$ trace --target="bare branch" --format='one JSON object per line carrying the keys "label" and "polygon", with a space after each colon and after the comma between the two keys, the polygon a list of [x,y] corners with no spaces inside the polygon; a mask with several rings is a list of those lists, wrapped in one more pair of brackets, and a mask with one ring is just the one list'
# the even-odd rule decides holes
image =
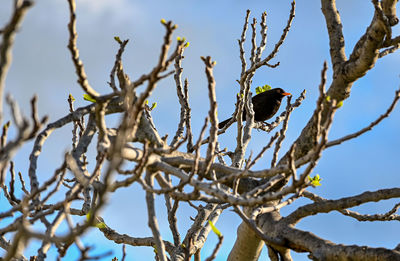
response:
{"label": "bare branch", "polygon": [[215,81],[212,70],[216,63],[211,61],[211,57],[205,57],[207,58],[201,57],[206,66],[205,71],[207,76],[208,82],[208,89],[210,105],[209,117],[211,125],[210,130],[210,136],[209,145],[207,149],[206,163],[205,168],[201,171],[206,175],[207,175],[212,163],[214,162],[215,154],[215,150],[217,139],[218,124],[217,111],[217,106],[215,90]]}
{"label": "bare branch", "polygon": [[[154,240],[155,240],[156,250],[157,255],[160,261],[167,261],[167,259],[165,251],[165,246],[160,234],[158,226],[158,222],[156,218],[154,202],[154,194],[152,193],[147,191],[146,194],[146,199],[148,214],[148,224],[153,234]],[[146,176],[146,181],[148,185],[152,187],[153,185],[153,173],[147,173]]]}
{"label": "bare branch", "polygon": [[281,128],[279,137],[276,143],[275,144],[275,148],[271,162],[271,168],[275,167],[277,161],[278,155],[281,145],[283,141],[286,137],[286,134],[285,136],[288,127],[288,123],[290,116],[291,112],[293,109],[293,107],[291,111],[291,97],[293,96],[289,96],[287,100],[286,113],[282,128]]}
{"label": "bare branch", "polygon": [[321,202],[317,202],[300,207],[289,215],[285,219],[288,224],[294,224],[298,222],[305,217],[316,214],[321,213],[327,213],[334,210],[342,210],[353,207],[358,206],[365,203],[373,201],[378,201],[392,198],[396,198],[400,197],[400,189],[396,188],[390,189],[384,189],[372,192],[365,192],[361,194],[355,196],[343,198],[336,200],[328,200]]}
{"label": "bare branch", "polygon": [[191,123],[191,109],[189,105],[189,97],[188,86],[188,82],[187,77],[184,82],[184,95],[185,99],[184,99],[186,111],[186,118],[185,116],[186,122],[186,129],[188,141],[187,144],[187,152],[189,152],[192,150],[193,146],[193,137]]}
{"label": "bare branch", "polygon": [[338,69],[347,59],[345,53],[345,45],[344,38],[342,30],[342,25],[339,13],[336,7],[336,1],[332,0],[321,0],[322,10],[325,18],[329,36],[330,52],[331,60],[335,74],[336,74]]}
{"label": "bare branch", "polygon": [[[125,49],[125,47],[129,41],[129,39],[122,41],[121,42],[118,37],[117,39],[120,41],[117,41],[118,42],[120,46],[118,52],[117,51],[115,62],[110,74],[110,80],[109,84],[113,91],[117,93],[119,91],[118,90],[115,83],[115,74],[118,73],[124,75],[122,63],[122,55]],[[121,89],[125,89],[126,87],[123,81],[122,82],[120,77],[119,76],[120,83],[120,87]]]}
{"label": "bare branch", "polygon": [[395,44],[395,45],[380,52],[378,57],[381,58],[389,54],[393,53],[399,49],[400,47],[400,43],[399,43]]}
{"label": "bare branch", "polygon": [[373,67],[379,55],[379,49],[385,45],[385,36],[388,36],[389,42],[391,35],[391,31],[390,26],[394,26],[387,18],[386,14],[392,15],[393,11],[395,12],[395,5],[390,4],[390,2],[394,3],[398,1],[388,0],[382,1],[382,3],[385,7],[383,11],[380,7],[378,1],[374,0],[373,1],[375,8],[375,15],[371,22],[371,23],[366,32],[357,43],[348,61],[345,63],[343,68],[346,81],[352,82],[363,76],[367,71]]}
{"label": "bare branch", "polygon": [[257,22],[256,18],[253,18],[253,21],[251,25],[252,30],[251,45],[252,46],[249,60],[250,58],[251,65],[249,66],[253,66],[255,62],[256,58],[256,52],[257,48],[256,37],[257,33],[256,28]]}
{"label": "bare branch", "polygon": [[268,29],[266,21],[267,13],[265,12],[264,11],[261,18],[261,22],[260,24],[261,28],[260,32],[261,38],[260,44],[257,49],[256,57],[255,62],[259,62],[261,59],[262,54],[265,49],[267,40],[267,29]]}
{"label": "bare branch", "polygon": [[[178,126],[178,128],[174,137],[171,142],[170,146],[174,146],[178,141],[178,139],[182,139],[183,138],[184,126],[186,122],[187,112],[187,111],[191,109],[187,107],[188,103],[188,101],[183,89],[182,82],[181,78],[183,70],[182,65],[183,53],[184,49],[182,48],[175,59],[175,72],[174,76],[176,87],[178,99],[181,106],[180,120]],[[187,81],[185,81],[186,85]]]}
{"label": "bare branch", "polygon": [[244,212],[238,208],[239,207],[234,206],[234,210],[242,219],[257,235],[258,236],[267,243],[275,245],[283,245],[284,243],[282,239],[278,237],[279,238],[273,238],[269,237],[259,229],[255,221],[248,218]]}
{"label": "bare branch", "polygon": [[7,25],[3,28],[1,32],[2,38],[0,45],[0,122],[2,122],[3,114],[3,94],[5,86],[5,82],[7,73],[12,61],[12,55],[11,51],[13,46],[16,33],[20,27],[25,15],[29,8],[33,5],[33,1],[29,0],[25,0],[21,1],[15,1],[13,13]]}
{"label": "bare branch", "polygon": [[178,247],[181,241],[180,235],[178,231],[176,213],[179,205],[179,201],[177,200],[176,199],[171,207],[172,201],[169,195],[167,194],[165,194],[165,200],[167,209],[169,226],[173,236],[174,242],[175,247]]}
{"label": "bare branch", "polygon": [[[279,40],[275,45],[273,51],[262,61],[256,64],[263,63],[259,66],[256,65],[256,67],[260,67],[263,64],[267,65],[269,61],[275,57],[278,52],[280,47],[284,42],[290,29],[292,23],[295,16],[295,12],[296,2],[294,1],[292,1],[291,5],[291,9],[289,13],[289,17],[286,25]],[[272,66],[274,67],[278,66],[276,65],[277,66]]]}
{"label": "bare branch", "polygon": [[219,239],[218,242],[215,247],[211,255],[211,256],[204,260],[208,261],[211,261],[215,259],[217,254],[219,250],[222,245],[223,239],[224,237],[223,236],[219,236],[218,239]]}
{"label": "bare branch", "polygon": [[[397,203],[391,210],[386,213],[382,214],[377,214],[373,215],[367,214],[360,214],[355,211],[352,211],[347,209],[337,210],[344,215],[352,217],[358,220],[359,221],[388,221],[395,220],[400,221],[400,215],[393,214],[397,212],[400,207],[400,203]],[[307,191],[304,191],[302,195],[316,202],[326,202],[327,200],[317,195]]]}
{"label": "bare branch", "polygon": [[88,81],[83,64],[79,57],[79,52],[76,45],[77,40],[76,23],[76,5],[75,0],[68,0],[69,6],[70,16],[70,20],[68,25],[69,37],[68,49],[70,50],[72,60],[75,67],[76,73],[78,77],[78,82],[83,90],[93,98],[95,98],[101,95],[91,87]]}
{"label": "bare branch", "polygon": [[371,129],[377,125],[384,119],[388,117],[391,112],[392,112],[400,98],[400,89],[399,89],[395,92],[395,96],[391,104],[385,113],[381,115],[381,116],[366,127],[354,133],[350,134],[338,139],[331,141],[327,143],[327,147],[329,147],[341,144],[341,143],[354,138],[358,137],[366,132],[371,130]]}
{"label": "bare branch", "polygon": [[[121,244],[121,243],[132,246],[147,246],[154,247],[156,246],[155,239],[152,237],[139,238],[137,237],[132,237],[128,235],[124,234],[120,234],[107,226],[105,227],[100,229],[100,230],[104,235],[107,239],[114,241],[116,243]],[[174,248],[174,246],[169,242],[164,240],[164,244],[168,253],[172,255]]]}
{"label": "bare branch", "polygon": [[352,258],[359,260],[379,260],[386,261],[395,260],[400,258],[400,254],[398,251],[382,248],[375,248],[363,246],[335,244],[330,241],[322,239],[319,237],[309,232],[302,231],[298,229],[289,226],[284,229],[276,232],[282,237],[282,240],[288,240],[285,242],[292,242],[287,246],[299,252],[308,252],[310,253],[309,257],[314,260],[334,260],[339,256],[345,259]]}
{"label": "bare branch", "polygon": [[241,73],[241,78],[244,74],[247,66],[245,56],[244,45],[246,38],[246,34],[248,26],[248,22],[250,14],[250,10],[247,10],[244,24],[241,36],[240,40],[239,38],[238,40],[240,52],[240,57],[242,66],[240,67],[242,68]]}

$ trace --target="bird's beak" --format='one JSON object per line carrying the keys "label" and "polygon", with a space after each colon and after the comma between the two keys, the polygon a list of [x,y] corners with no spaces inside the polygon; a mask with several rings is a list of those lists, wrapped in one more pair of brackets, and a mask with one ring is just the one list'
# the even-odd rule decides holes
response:
{"label": "bird's beak", "polygon": [[286,93],[281,94],[284,96],[293,95],[290,93],[284,92]]}

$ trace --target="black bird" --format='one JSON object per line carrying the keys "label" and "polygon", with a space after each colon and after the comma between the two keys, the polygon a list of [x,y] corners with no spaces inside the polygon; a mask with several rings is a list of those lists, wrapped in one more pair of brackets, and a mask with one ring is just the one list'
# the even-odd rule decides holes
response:
{"label": "black bird", "polygon": [[[260,93],[252,97],[252,101],[254,113],[255,113],[254,118],[255,121],[264,121],[269,119],[274,116],[279,109],[282,99],[286,96],[292,94],[286,92],[280,88],[275,88],[270,90]],[[219,123],[218,128],[223,128],[232,118],[223,121]],[[246,119],[246,112],[244,109],[242,117],[243,121],[247,120]]]}

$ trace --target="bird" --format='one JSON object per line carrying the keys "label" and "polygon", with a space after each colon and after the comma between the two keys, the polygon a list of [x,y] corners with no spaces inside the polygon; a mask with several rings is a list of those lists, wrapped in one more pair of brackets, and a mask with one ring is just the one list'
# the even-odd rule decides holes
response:
{"label": "bird", "polygon": [[[287,96],[292,94],[287,92],[280,88],[275,88],[258,94],[252,97],[252,101],[254,113],[254,120],[257,122],[261,121],[265,121],[273,117],[279,109],[282,99]],[[232,117],[223,121],[218,124],[218,128],[221,129],[233,118]],[[244,122],[246,119],[246,111],[243,111],[242,118]]]}

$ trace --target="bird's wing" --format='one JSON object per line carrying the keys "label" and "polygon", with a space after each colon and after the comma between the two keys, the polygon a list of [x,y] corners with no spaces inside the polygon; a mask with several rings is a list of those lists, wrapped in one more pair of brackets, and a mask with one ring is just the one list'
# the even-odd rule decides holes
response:
{"label": "bird's wing", "polygon": [[271,95],[268,94],[268,91],[265,92],[261,93],[254,96],[252,98],[253,107],[254,111],[258,111],[256,110],[261,109],[265,106],[264,101],[269,98],[267,97]]}

